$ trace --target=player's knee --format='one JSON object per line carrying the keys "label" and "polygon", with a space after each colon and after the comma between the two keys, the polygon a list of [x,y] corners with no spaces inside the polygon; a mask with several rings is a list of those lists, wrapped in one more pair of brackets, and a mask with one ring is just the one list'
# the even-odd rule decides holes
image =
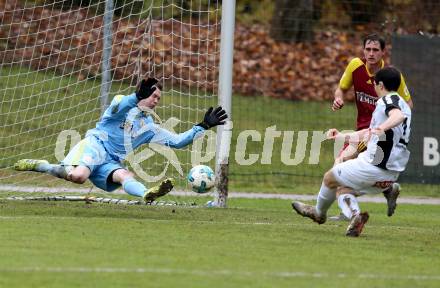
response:
{"label": "player's knee", "polygon": [[84,173],[73,171],[68,175],[69,180],[73,182],[78,184],[82,184],[85,183],[88,177],[89,176]]}
{"label": "player's knee", "polygon": [[341,195],[343,195],[343,190],[339,189],[337,189],[336,192],[336,196],[339,197]]}
{"label": "player's knee", "polygon": [[132,178],[134,178],[134,173],[131,172],[125,169],[119,169],[115,171],[114,171],[112,175],[112,180],[117,183],[122,183],[126,180]]}
{"label": "player's knee", "polygon": [[352,189],[351,188],[343,187],[338,187],[336,191],[336,196],[338,197],[342,195],[349,194],[355,195],[354,194],[354,193]]}
{"label": "player's knee", "polygon": [[328,187],[334,189],[332,188],[337,188],[338,184],[335,178],[334,177],[332,170],[330,170],[326,172],[323,179],[324,184]]}
{"label": "player's knee", "polygon": [[126,170],[123,170],[122,176],[124,179],[133,178],[134,178],[134,173],[131,172]]}
{"label": "player's knee", "polygon": [[328,187],[330,186],[328,185],[332,183],[331,182],[329,178],[330,178],[329,175],[330,171],[329,171],[325,173],[323,179],[324,184]]}

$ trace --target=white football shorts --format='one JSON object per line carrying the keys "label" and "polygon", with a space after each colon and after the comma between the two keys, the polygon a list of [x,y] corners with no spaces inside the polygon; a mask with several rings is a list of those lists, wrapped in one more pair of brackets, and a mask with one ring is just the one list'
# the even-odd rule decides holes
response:
{"label": "white football shorts", "polygon": [[333,167],[332,170],[334,176],[341,186],[348,187],[362,194],[375,194],[383,192],[391,186],[398,178],[400,172],[382,169],[369,163],[361,157],[349,160],[338,164]]}

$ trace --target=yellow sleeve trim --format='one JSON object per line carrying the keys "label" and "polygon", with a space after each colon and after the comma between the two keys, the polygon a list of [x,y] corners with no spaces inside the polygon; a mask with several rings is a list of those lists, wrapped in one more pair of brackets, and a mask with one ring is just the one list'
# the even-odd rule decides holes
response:
{"label": "yellow sleeve trim", "polygon": [[403,75],[401,73],[401,82],[397,92],[404,100],[408,102],[411,98],[411,96],[405,82]]}
{"label": "yellow sleeve trim", "polygon": [[115,103],[116,104],[120,102],[121,102],[122,98],[126,95],[116,95],[113,100]]}
{"label": "yellow sleeve trim", "polygon": [[353,83],[352,74],[356,69],[364,64],[360,58],[355,58],[350,61],[350,62],[346,68],[343,75],[340,80],[339,84],[339,88],[343,89],[341,90],[346,90],[350,89]]}
{"label": "yellow sleeve trim", "polygon": [[366,150],[367,149],[367,145],[364,141],[360,141],[362,142],[359,142],[357,147],[357,151],[360,153]]}

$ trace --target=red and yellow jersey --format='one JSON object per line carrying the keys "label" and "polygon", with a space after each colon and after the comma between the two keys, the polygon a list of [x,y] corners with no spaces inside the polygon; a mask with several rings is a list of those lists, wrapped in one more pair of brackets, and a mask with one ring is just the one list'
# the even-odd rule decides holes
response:
{"label": "red and yellow jersey", "polygon": [[[364,59],[354,58],[349,63],[339,83],[340,90],[348,90],[352,85],[354,88],[355,96],[358,113],[357,118],[357,130],[368,128],[370,124],[373,111],[374,111],[378,97],[374,89],[374,75],[369,72]],[[397,92],[405,101],[409,101],[411,97],[406,85],[403,75],[401,75],[401,83]],[[381,68],[385,67],[383,59],[381,62]]]}

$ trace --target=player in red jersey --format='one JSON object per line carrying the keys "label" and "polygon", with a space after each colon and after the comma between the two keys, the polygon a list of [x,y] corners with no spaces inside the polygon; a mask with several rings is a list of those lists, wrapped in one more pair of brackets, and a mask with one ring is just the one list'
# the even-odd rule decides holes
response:
{"label": "player in red jersey", "polygon": [[[376,102],[378,98],[374,88],[374,74],[379,70],[385,66],[383,58],[386,51],[385,47],[386,45],[385,40],[376,34],[370,34],[363,39],[363,58],[356,58],[352,59],[346,68],[338,86],[334,94],[334,100],[332,104],[332,110],[334,111],[342,109],[344,105],[344,99],[352,86],[354,89],[357,111],[357,121],[356,130],[361,130],[369,127],[373,112],[376,106]],[[365,141],[361,141],[356,145],[345,144],[343,149],[335,160],[335,164],[343,162],[349,159],[356,158],[358,154],[366,149]],[[345,219],[349,220],[352,214],[349,208],[350,200],[353,195],[345,194],[342,188],[338,192],[338,204],[342,211],[341,217],[331,217],[330,219]],[[396,183],[390,189],[384,192],[385,197],[388,205],[388,216],[393,215],[396,205],[396,200],[400,190],[400,186]],[[410,108],[414,107],[402,73],[401,76],[401,83],[397,91],[402,98],[407,102]]]}

